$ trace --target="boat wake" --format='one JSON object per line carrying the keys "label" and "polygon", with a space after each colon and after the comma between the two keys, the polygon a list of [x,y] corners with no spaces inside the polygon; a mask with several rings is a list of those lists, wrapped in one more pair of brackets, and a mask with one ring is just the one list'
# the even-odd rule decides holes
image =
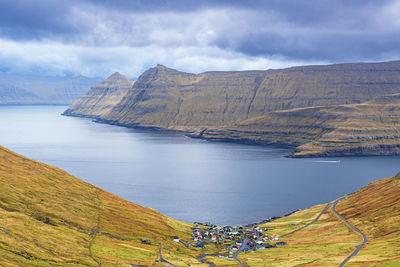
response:
{"label": "boat wake", "polygon": [[318,163],[340,163],[340,160],[327,160],[325,161],[323,160],[319,161],[313,161],[311,162]]}

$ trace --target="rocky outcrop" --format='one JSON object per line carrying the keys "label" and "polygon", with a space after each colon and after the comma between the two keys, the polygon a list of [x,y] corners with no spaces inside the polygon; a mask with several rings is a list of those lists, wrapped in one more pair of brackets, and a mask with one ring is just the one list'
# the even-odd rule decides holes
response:
{"label": "rocky outcrop", "polygon": [[90,88],[90,90],[82,97],[77,99],[73,103],[63,114],[64,115],[78,116],[96,118],[110,111],[113,107],[119,103],[133,85],[135,83],[129,79],[125,76],[117,72],[116,72],[102,82]]}

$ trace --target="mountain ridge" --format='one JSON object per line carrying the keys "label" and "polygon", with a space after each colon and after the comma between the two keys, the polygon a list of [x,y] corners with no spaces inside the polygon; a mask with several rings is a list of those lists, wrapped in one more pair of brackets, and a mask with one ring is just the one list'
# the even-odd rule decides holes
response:
{"label": "mountain ridge", "polygon": [[[249,120],[264,116],[270,116],[274,112],[285,111],[289,112],[312,107],[328,107],[366,103],[371,100],[384,95],[392,95],[400,93],[400,61],[372,63],[347,63],[317,66],[302,66],[276,70],[244,71],[215,71],[196,74],[182,72],[160,65],[151,68],[144,72],[121,100],[108,108],[100,115],[95,117],[95,121],[123,126],[185,132],[191,136],[217,140],[240,141],[256,143],[274,143],[297,146],[304,145],[304,141],[319,135],[299,136],[311,133],[300,130],[303,126],[297,123],[298,131],[291,130],[294,134],[288,135],[284,132],[262,131],[263,138],[256,138],[243,132],[238,125]],[[368,149],[355,150],[351,149],[344,152],[319,154],[322,156],[345,155],[363,155]],[[375,154],[396,154],[397,146],[391,145],[376,149]],[[230,136],[226,130],[230,128],[234,130]],[[264,121],[264,127],[271,126],[268,121]],[[249,131],[255,132],[261,127],[255,127]],[[68,111],[71,115],[74,111],[72,106]],[[244,137],[236,139],[237,132]],[[79,116],[91,115],[89,111]],[[306,156],[312,156],[311,152]]]}
{"label": "mountain ridge", "polygon": [[[28,104],[70,104],[77,98],[82,96],[86,92],[87,88],[100,80],[99,78],[89,78],[81,75],[77,76],[68,76],[62,77],[26,75],[0,72],[0,94],[2,97],[0,100],[0,104],[21,104],[19,105]],[[19,88],[20,92],[17,97],[9,92],[9,88]]]}
{"label": "mountain ridge", "polygon": [[95,85],[91,87],[87,93],[83,96],[75,100],[68,109],[64,111],[63,115],[79,116],[83,117],[96,118],[106,113],[114,107],[126,95],[129,90],[133,86],[134,82],[118,72],[115,72],[105,80],[100,83]]}

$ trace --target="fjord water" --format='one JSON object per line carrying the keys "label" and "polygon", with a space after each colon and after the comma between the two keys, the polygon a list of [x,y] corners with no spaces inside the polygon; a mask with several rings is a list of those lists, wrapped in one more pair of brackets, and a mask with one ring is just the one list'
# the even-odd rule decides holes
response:
{"label": "fjord water", "polygon": [[23,155],[61,168],[82,179],[135,203],[154,208],[171,217],[186,221],[207,221],[223,224],[240,224],[256,222],[266,218],[332,200],[344,194],[355,191],[373,180],[394,175],[400,170],[400,157],[355,157],[316,159],[291,159],[283,157],[292,150],[270,146],[256,146],[237,144],[209,142],[202,140],[188,138],[179,134],[157,133],[95,123],[88,119],[60,116],[67,106],[0,106],[0,118],[1,126],[0,135],[1,145]]}

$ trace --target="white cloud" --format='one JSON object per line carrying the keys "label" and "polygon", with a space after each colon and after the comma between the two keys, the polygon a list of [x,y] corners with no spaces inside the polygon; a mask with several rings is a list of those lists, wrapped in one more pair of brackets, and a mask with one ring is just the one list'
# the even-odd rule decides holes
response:
{"label": "white cloud", "polygon": [[236,52],[228,51],[213,46],[194,46],[166,47],[159,45],[153,45],[132,47],[126,46],[112,46],[106,47],[74,45],[51,41],[38,41],[20,42],[0,39],[0,64],[9,66],[14,72],[36,72],[39,68],[42,74],[53,75],[61,75],[67,72],[74,72],[89,76],[101,76],[105,77],[113,72],[118,71],[132,77],[137,77],[146,69],[159,63],[179,70],[196,73],[213,70],[235,70],[258,69],[281,68],[296,65],[301,65],[307,62],[290,61],[277,57],[251,57]]}

